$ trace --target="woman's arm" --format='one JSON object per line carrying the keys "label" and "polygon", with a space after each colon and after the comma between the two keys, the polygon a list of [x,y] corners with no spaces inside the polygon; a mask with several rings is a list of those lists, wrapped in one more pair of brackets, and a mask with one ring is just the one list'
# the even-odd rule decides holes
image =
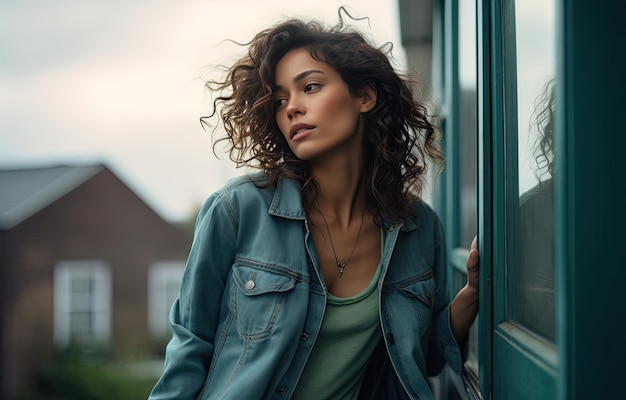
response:
{"label": "woman's arm", "polygon": [[476,236],[472,242],[469,256],[466,264],[468,275],[467,284],[458,292],[450,306],[450,321],[454,337],[458,343],[462,342],[467,336],[469,330],[478,312],[479,294],[479,256],[477,248],[477,239]]}
{"label": "woman's arm", "polygon": [[236,226],[219,196],[214,194],[206,202],[198,217],[192,246],[181,284],[179,298],[175,301],[170,314],[170,322],[172,329],[172,338],[167,347],[164,370],[162,375],[150,395],[149,400],[182,399],[195,399],[205,383],[213,352],[221,302],[227,273],[231,268],[234,256],[236,239]]}

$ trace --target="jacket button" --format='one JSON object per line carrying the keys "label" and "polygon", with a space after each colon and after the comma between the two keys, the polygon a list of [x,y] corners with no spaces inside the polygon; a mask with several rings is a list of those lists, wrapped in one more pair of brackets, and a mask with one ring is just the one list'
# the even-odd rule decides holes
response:
{"label": "jacket button", "polygon": [[248,290],[252,290],[255,286],[255,282],[252,280],[250,280],[246,282],[245,287]]}
{"label": "jacket button", "polygon": [[278,394],[283,395],[284,395],[286,391],[287,390],[283,387],[277,389]]}
{"label": "jacket button", "polygon": [[387,340],[389,344],[390,345],[394,345],[395,341],[394,335],[392,333],[388,333],[390,334],[387,334]]}
{"label": "jacket button", "polygon": [[309,336],[310,335],[306,332],[302,332],[300,337],[302,341],[304,341],[308,340]]}

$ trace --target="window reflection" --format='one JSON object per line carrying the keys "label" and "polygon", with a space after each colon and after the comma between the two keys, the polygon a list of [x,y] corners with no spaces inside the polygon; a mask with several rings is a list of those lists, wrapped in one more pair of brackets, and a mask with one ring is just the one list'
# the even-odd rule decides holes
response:
{"label": "window reflection", "polygon": [[520,283],[519,319],[521,323],[536,332],[552,340],[555,336],[555,296],[554,273],[554,192],[553,188],[554,162],[553,146],[554,82],[550,80],[538,100],[534,118],[536,137],[532,155],[537,167],[536,176],[539,182],[532,188],[520,196]]}
{"label": "window reflection", "polygon": [[554,201],[554,170],[553,132],[555,105],[554,99],[555,53],[555,38],[554,5],[552,1],[527,0],[515,2],[515,45],[517,80],[517,117],[518,177],[519,209],[512,213],[518,215],[510,223],[516,223],[513,257],[509,273],[509,287],[511,296],[508,308],[511,319],[539,336],[554,341],[555,335]]}

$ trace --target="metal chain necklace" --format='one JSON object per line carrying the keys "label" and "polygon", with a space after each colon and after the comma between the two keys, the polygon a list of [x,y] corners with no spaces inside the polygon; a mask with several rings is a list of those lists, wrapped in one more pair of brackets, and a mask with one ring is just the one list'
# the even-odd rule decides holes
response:
{"label": "metal chain necklace", "polygon": [[356,239],[354,245],[350,254],[346,261],[343,264],[339,261],[328,224],[318,205],[315,199],[315,204],[320,215],[325,225],[329,238],[331,246],[336,263],[339,270],[339,278],[341,278],[345,269],[352,257],[356,249],[359,240],[363,225],[366,208],[364,205],[361,221],[360,225]]}

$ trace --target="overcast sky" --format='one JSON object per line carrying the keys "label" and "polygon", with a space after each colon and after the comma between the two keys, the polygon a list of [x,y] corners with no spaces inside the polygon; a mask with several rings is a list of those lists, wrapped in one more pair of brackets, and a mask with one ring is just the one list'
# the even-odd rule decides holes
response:
{"label": "overcast sky", "polygon": [[212,152],[210,134],[202,129],[197,119],[208,111],[202,80],[197,79],[208,65],[232,62],[244,49],[221,43],[225,38],[246,42],[258,31],[286,17],[294,16],[311,17],[335,23],[338,7],[343,4],[356,16],[368,16],[371,22],[356,24],[379,44],[390,41],[394,43],[394,53],[402,63],[396,0],[317,0],[304,3],[269,0],[176,0],[74,0],[1,0],[0,5],[0,168],[36,166],[63,163],[105,163],[152,207],[169,221],[189,218],[208,195],[224,183],[227,178],[245,172],[232,169],[230,160],[216,160]]}

